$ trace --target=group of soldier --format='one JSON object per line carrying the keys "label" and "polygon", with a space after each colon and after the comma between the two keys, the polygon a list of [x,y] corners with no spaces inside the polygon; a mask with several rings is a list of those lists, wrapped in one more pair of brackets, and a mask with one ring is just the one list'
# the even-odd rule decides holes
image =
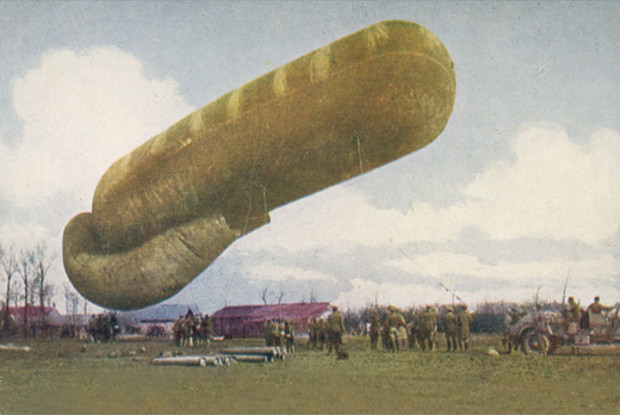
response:
{"label": "group of soldier", "polygon": [[429,304],[423,309],[414,313],[411,321],[407,323],[401,311],[395,306],[388,307],[388,312],[382,319],[377,311],[372,312],[369,330],[370,345],[371,349],[377,349],[380,337],[383,349],[397,352],[410,347],[415,349],[416,343],[422,351],[427,350],[432,351],[436,349],[439,343],[437,335],[439,323],[441,323],[446,339],[447,351],[465,351],[469,350],[470,336],[472,329],[472,317],[465,303],[458,307],[456,315],[454,307],[447,307],[445,312],[441,317],[435,306]]}
{"label": "group of soldier", "polygon": [[110,314],[99,314],[97,315],[93,314],[89,320],[88,325],[88,330],[89,340],[95,343],[106,343],[116,341],[116,337],[120,332],[120,326],[116,314],[112,313]]}
{"label": "group of soldier", "polygon": [[603,305],[600,301],[600,296],[595,296],[593,302],[584,310],[582,310],[580,305],[572,296],[568,298],[568,302],[564,310],[564,317],[567,327],[567,334],[575,334],[581,329],[592,329],[595,331],[601,328],[605,323],[605,319],[602,314],[605,311],[614,308]]}
{"label": "group of soldier", "polygon": [[266,320],[264,323],[264,337],[267,346],[283,348],[287,354],[294,352],[294,339],[295,341],[294,325],[292,321],[281,318],[276,319]]}
{"label": "group of soldier", "polygon": [[345,359],[349,356],[344,347],[343,337],[345,333],[344,319],[340,313],[336,305],[331,306],[332,312],[326,319],[316,318],[313,317],[310,321],[308,326],[309,338],[308,348],[322,350],[327,349],[327,355],[334,351],[337,359]]}
{"label": "group of soldier", "polygon": [[172,329],[174,342],[178,347],[189,347],[200,346],[210,343],[212,335],[212,321],[208,313],[203,316],[193,314],[190,309],[185,315],[181,315],[175,321]]}
{"label": "group of soldier", "polygon": [[[401,311],[393,305],[388,307],[387,312],[373,311],[368,324],[368,332],[371,349],[377,349],[380,343],[385,350],[396,352],[410,348],[415,348],[417,344],[420,349],[431,351],[437,349],[439,341],[437,334],[440,325],[443,329],[446,339],[447,351],[469,351],[470,337],[472,330],[472,316],[468,309],[466,304],[461,304],[458,308],[448,307],[441,316],[436,307],[429,305],[413,314],[411,321],[407,322]],[[345,333],[344,319],[339,312],[337,306],[332,306],[332,312],[326,319],[316,318],[311,319],[308,326],[309,338],[308,344],[310,349],[327,350],[328,354],[335,350],[337,358],[346,358],[347,354],[343,347],[343,337]]]}

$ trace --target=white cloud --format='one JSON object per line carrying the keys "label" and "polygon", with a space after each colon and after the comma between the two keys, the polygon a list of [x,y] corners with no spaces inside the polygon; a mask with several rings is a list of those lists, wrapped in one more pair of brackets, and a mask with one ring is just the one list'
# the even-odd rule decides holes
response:
{"label": "white cloud", "polygon": [[620,260],[609,254],[598,254],[588,258],[580,260],[555,259],[532,261],[501,261],[496,264],[487,264],[472,256],[447,252],[437,252],[413,258],[402,257],[390,261],[390,265],[409,273],[441,278],[452,275],[467,276],[491,280],[496,279],[505,280],[507,285],[516,282],[544,282],[544,280],[562,280],[568,277],[575,276],[579,277],[592,275],[607,276],[614,275],[620,267]]}
{"label": "white cloud", "polygon": [[46,227],[35,224],[23,224],[15,222],[6,222],[4,223],[0,223],[0,234],[2,238],[0,242],[7,246],[13,246],[15,251],[24,250],[29,250],[35,248],[37,245],[45,243],[46,244],[53,239]]}
{"label": "white cloud", "polygon": [[[351,279],[352,288],[348,291],[341,292],[338,298],[331,302],[345,309],[359,309],[377,303],[381,305],[392,304],[404,309],[429,304],[448,304],[462,301],[471,305],[482,304],[486,302],[515,302],[520,303],[533,301],[537,294],[540,301],[561,301],[563,281],[551,282],[514,287],[509,284],[496,287],[486,287],[469,291],[461,290],[454,291],[457,296],[453,300],[452,293],[431,282],[424,284],[399,284],[379,283],[359,278]],[[588,304],[595,295],[599,295],[610,304],[614,304],[620,296],[620,287],[608,285],[595,280],[571,278],[568,285],[568,295],[573,295],[583,304]]]}
{"label": "white cloud", "polygon": [[375,247],[419,241],[440,242],[455,240],[463,229],[473,227],[483,231],[491,240],[508,240],[522,238],[573,239],[593,244],[613,235],[620,226],[620,134],[607,129],[594,132],[585,148],[575,145],[563,130],[553,126],[530,126],[522,130],[514,139],[514,159],[495,161],[461,190],[461,201],[447,208],[438,208],[427,202],[417,202],[405,213],[395,209],[379,209],[371,205],[368,197],[351,187],[337,186],[294,204],[273,212],[273,223],[255,235],[262,242],[243,244],[244,249],[252,250],[252,244],[262,249],[269,245],[283,247],[291,251],[298,251],[328,247],[333,250],[345,250],[352,245]]}
{"label": "white cloud", "polygon": [[353,287],[350,291],[342,292],[338,298],[332,302],[346,309],[357,309],[377,303],[382,305],[391,304],[404,309],[409,307],[423,305],[437,302],[444,303],[448,303],[451,298],[450,294],[437,287],[417,284],[394,284],[378,283],[359,278],[355,278],[350,281]]}
{"label": "white cloud", "polygon": [[320,281],[335,282],[337,281],[335,277],[317,271],[302,269],[291,266],[286,266],[272,265],[268,263],[264,263],[250,267],[247,272],[247,276],[250,278],[269,281],[283,281],[290,278],[291,279],[299,281],[311,281],[316,280]]}
{"label": "white cloud", "polygon": [[435,209],[427,203],[415,204],[404,220],[406,224],[420,223],[425,225],[414,232],[399,235],[401,240],[427,240],[438,241],[454,239],[464,227],[473,226],[483,230],[490,239],[507,240],[525,237],[555,239],[576,239],[592,244],[614,235],[620,225],[620,166],[620,133],[608,130],[598,131],[591,136],[587,148],[582,148],[574,144],[563,131],[555,127],[533,126],[522,130],[515,140],[515,161],[503,160],[491,165],[463,189],[463,202],[445,209]]}
{"label": "white cloud", "polygon": [[0,192],[18,206],[28,208],[40,206],[59,195],[68,203],[74,203],[86,210],[89,206],[97,181],[113,161],[129,152],[191,111],[178,92],[176,82],[170,79],[158,80],[149,78],[144,74],[141,62],[130,54],[114,47],[98,47],[79,52],[68,50],[53,50],[43,55],[40,66],[13,81],[12,88],[14,109],[23,121],[23,136],[17,147],[9,149],[0,145],[0,177],[9,178],[0,182]]}

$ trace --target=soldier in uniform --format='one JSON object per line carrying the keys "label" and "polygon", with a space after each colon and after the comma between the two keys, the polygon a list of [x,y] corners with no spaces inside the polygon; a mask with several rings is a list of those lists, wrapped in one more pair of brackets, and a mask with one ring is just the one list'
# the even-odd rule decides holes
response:
{"label": "soldier in uniform", "polygon": [[400,350],[406,349],[407,345],[406,332],[405,328],[406,324],[405,320],[403,316],[396,307],[391,305],[388,309],[389,309],[389,314],[387,317],[387,325],[389,329],[389,332],[391,347],[393,351],[397,352]]}
{"label": "soldier in uniform", "polygon": [[467,304],[461,304],[461,310],[457,316],[458,320],[458,335],[459,351],[464,351],[462,350],[468,351],[469,347],[469,340],[470,334],[472,330],[473,320],[471,315],[467,309]]}
{"label": "soldier in uniform", "polygon": [[286,320],[284,324],[284,333],[286,348],[286,352],[291,354],[294,350],[294,328],[293,324],[290,320]]}
{"label": "soldier in uniform", "polygon": [[184,321],[184,317],[183,315],[179,315],[179,316],[174,322],[174,324],[172,328],[174,344],[177,346],[181,346],[182,334],[182,326]]}
{"label": "soldier in uniform", "polygon": [[345,332],[344,321],[343,317],[340,314],[336,305],[332,305],[332,312],[327,320],[327,324],[329,344],[328,355],[331,351],[332,347],[335,349],[337,359],[343,359],[348,357],[347,353],[343,350],[342,343],[342,338]]}
{"label": "soldier in uniform", "polygon": [[280,325],[279,320],[272,320],[271,326],[272,330],[273,344],[276,347],[282,347],[282,339],[280,333]]}
{"label": "soldier in uniform", "polygon": [[205,314],[202,319],[200,323],[201,338],[207,345],[210,344],[211,337],[212,333],[212,321],[209,315]]}
{"label": "soldier in uniform", "polygon": [[317,334],[318,346],[320,350],[324,350],[325,347],[328,341],[327,326],[327,322],[323,319],[318,319],[317,322]]}
{"label": "soldier in uniform", "polygon": [[376,350],[377,348],[378,340],[381,329],[379,316],[376,310],[373,310],[370,321],[369,338],[370,336],[370,345],[371,349]]}
{"label": "soldier in uniform", "polygon": [[265,343],[268,347],[274,346],[273,335],[273,330],[271,326],[272,324],[271,320],[265,320],[263,324]]}
{"label": "soldier in uniform", "polygon": [[313,349],[318,347],[318,344],[317,321],[316,317],[312,317],[309,322],[308,325],[308,335],[309,333],[308,347],[309,349]]}
{"label": "soldier in uniform", "polygon": [[565,318],[567,330],[567,333],[572,335],[577,333],[579,328],[579,324],[581,317],[581,312],[580,305],[576,302],[572,296],[568,298],[568,303],[565,310]]}
{"label": "soldier in uniform", "polygon": [[425,349],[424,322],[424,312],[421,310],[416,310],[413,315],[412,328],[412,335],[422,351],[426,350]]}
{"label": "soldier in uniform", "polygon": [[420,334],[422,346],[422,350],[425,350],[427,345],[430,352],[435,349],[436,332],[437,328],[438,313],[433,305],[428,304],[421,314],[420,325]]}
{"label": "soldier in uniform", "polygon": [[600,303],[600,297],[595,295],[594,302],[589,305],[586,311],[592,314],[601,314],[605,309],[610,308],[605,306]]}
{"label": "soldier in uniform", "polygon": [[114,342],[116,342],[116,338],[118,334],[120,334],[121,329],[118,320],[116,313],[112,313],[110,316],[110,324],[112,340]]}
{"label": "soldier in uniform", "polygon": [[442,316],[442,321],[444,328],[446,339],[447,347],[447,351],[456,351],[458,342],[457,340],[458,330],[458,323],[456,315],[452,312],[454,311],[452,307],[448,307],[446,313]]}
{"label": "soldier in uniform", "polygon": [[90,319],[89,322],[89,331],[91,338],[94,343],[97,343],[99,340],[99,321],[96,315],[93,314]]}
{"label": "soldier in uniform", "polygon": [[600,297],[596,296],[593,303],[590,304],[587,309],[589,328],[594,330],[595,334],[599,334],[603,332],[606,321],[605,317],[603,316],[602,312],[610,308],[605,306],[600,303]]}
{"label": "soldier in uniform", "polygon": [[392,345],[390,341],[390,329],[388,321],[387,315],[385,315],[381,326],[381,333],[382,345],[384,350],[390,350],[392,349]]}

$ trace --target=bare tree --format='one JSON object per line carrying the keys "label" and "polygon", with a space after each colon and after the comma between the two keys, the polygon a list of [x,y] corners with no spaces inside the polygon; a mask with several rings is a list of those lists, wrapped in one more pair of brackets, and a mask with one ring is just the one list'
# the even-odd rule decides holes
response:
{"label": "bare tree", "polygon": [[72,290],[68,285],[65,285],[64,290],[66,314],[71,316],[71,321],[74,328],[77,326],[77,313],[78,315],[81,300],[79,295]]}
{"label": "bare tree", "polygon": [[265,305],[269,304],[268,303],[267,297],[268,297],[269,292],[267,287],[265,287],[260,293],[260,297],[264,304]]}
{"label": "bare tree", "polygon": [[569,277],[567,276],[564,281],[562,295],[562,304],[564,305],[565,303],[567,290],[569,281]]}
{"label": "bare tree", "polygon": [[12,278],[17,272],[17,259],[13,247],[8,248],[8,249],[0,245],[0,264],[6,280],[6,292],[5,309],[3,317],[3,330],[8,333],[10,322],[10,316],[8,310],[11,298]]}
{"label": "bare tree", "polygon": [[30,278],[34,268],[32,266],[34,254],[32,251],[21,251],[17,263],[18,264],[17,269],[22,279],[24,291],[24,317],[23,321],[24,333],[24,337],[28,337],[28,322],[29,304],[31,284],[31,280]]}
{"label": "bare tree", "polygon": [[21,290],[20,281],[21,280],[14,280],[11,286],[11,288],[10,301],[13,303],[14,307],[18,307],[21,299],[20,290]]}
{"label": "bare tree", "polygon": [[284,291],[282,285],[280,285],[280,289],[278,294],[277,296],[278,300],[278,304],[281,304],[282,300],[284,297],[286,293]]}
{"label": "bare tree", "polygon": [[53,286],[46,282],[46,277],[51,265],[52,259],[47,257],[47,250],[45,244],[40,244],[35,249],[30,259],[32,261],[31,266],[33,267],[34,273],[33,287],[32,294],[37,293],[40,308],[39,323],[39,327],[44,327],[44,313],[45,301],[48,296],[49,295],[53,294]]}

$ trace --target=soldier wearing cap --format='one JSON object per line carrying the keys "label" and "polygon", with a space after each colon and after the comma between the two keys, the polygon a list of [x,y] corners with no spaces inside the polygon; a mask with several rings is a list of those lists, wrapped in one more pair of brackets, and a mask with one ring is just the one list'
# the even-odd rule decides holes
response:
{"label": "soldier wearing cap", "polygon": [[589,328],[594,330],[595,334],[599,334],[603,332],[606,321],[605,317],[601,312],[610,308],[600,303],[600,297],[596,296],[593,303],[590,304],[587,309],[588,317]]}
{"label": "soldier wearing cap", "polygon": [[605,306],[600,303],[600,297],[595,295],[594,302],[589,305],[587,309],[588,312],[592,314],[601,314],[603,310],[609,308]]}
{"label": "soldier wearing cap", "polygon": [[340,313],[339,313],[337,305],[331,305],[332,311],[327,320],[327,324],[328,338],[329,344],[328,355],[333,347],[335,350],[337,359],[342,359],[346,357],[346,353],[342,347],[342,338],[345,332],[344,320]]}
{"label": "soldier wearing cap", "polygon": [[458,342],[457,340],[458,330],[458,323],[456,315],[452,312],[454,311],[452,307],[448,307],[446,313],[442,316],[442,321],[446,338],[447,347],[447,351],[456,351]]}
{"label": "soldier wearing cap", "polygon": [[287,353],[291,353],[294,352],[294,326],[292,321],[288,320],[286,320],[284,324],[284,335],[285,339],[286,351]]}
{"label": "soldier wearing cap", "polygon": [[[435,342],[437,326],[438,312],[432,304],[426,305],[425,310],[422,315],[423,316],[421,324],[422,326],[422,337],[423,343],[427,344],[430,351],[433,351],[435,348]],[[424,345],[422,349],[425,349]]]}
{"label": "soldier wearing cap", "polygon": [[567,330],[567,334],[577,334],[579,327],[579,322],[581,318],[581,310],[579,304],[575,302],[574,297],[570,296],[568,299],[568,303],[565,310],[565,318]]}
{"label": "soldier wearing cap", "polygon": [[377,348],[378,340],[381,329],[380,319],[376,310],[373,310],[371,315],[369,332],[370,344],[371,349],[376,350]]}
{"label": "soldier wearing cap", "polygon": [[403,316],[395,306],[391,305],[389,307],[389,314],[387,317],[387,325],[389,328],[389,333],[393,351],[397,351],[402,350],[407,348],[406,326],[406,322]]}
{"label": "soldier wearing cap", "polygon": [[469,348],[469,339],[473,324],[473,320],[471,315],[467,309],[467,305],[462,303],[461,309],[457,317],[458,325],[458,342],[460,351],[467,351]]}

